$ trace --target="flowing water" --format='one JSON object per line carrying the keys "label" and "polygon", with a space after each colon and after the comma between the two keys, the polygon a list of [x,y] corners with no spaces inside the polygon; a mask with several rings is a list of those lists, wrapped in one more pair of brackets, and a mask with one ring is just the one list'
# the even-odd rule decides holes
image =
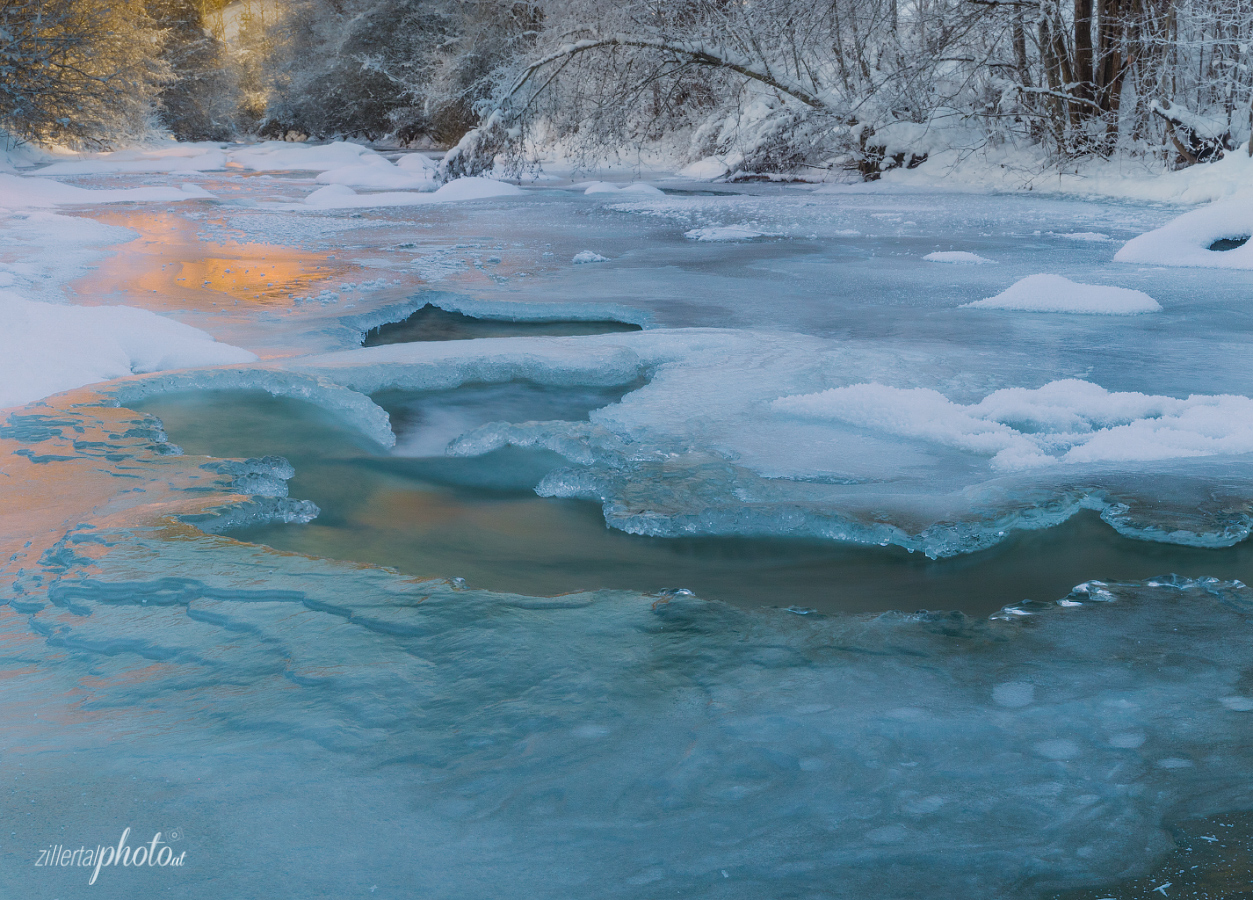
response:
{"label": "flowing water", "polygon": [[[625,200],[533,186],[522,199],[359,211],[292,207],[315,184],[307,174],[198,176],[217,200],[76,211],[136,233],[68,287],[79,303],[136,305],[171,315],[257,353],[258,363],[132,376],[8,411],[1,430],[0,772],[8,784],[0,846],[0,897],[206,897],[1041,897],[1240,896],[1253,802],[1252,484],[1247,453],[1064,455],[1097,433],[1229,408],[1190,395],[1251,395],[1249,274],[1114,265],[1118,242],[1166,222],[1178,209],[1040,197],[674,185],[667,196]],[[1149,291],[1165,309],[1140,317],[1046,315],[960,309],[1038,271]],[[186,858],[183,867],[123,867],[35,866],[40,850],[115,845],[127,827],[134,847],[156,834]],[[886,386],[865,406],[830,417],[816,398],[871,382]],[[762,232],[753,242],[702,243],[686,232],[733,223]],[[977,253],[990,263],[955,267],[922,259],[936,249]],[[163,175],[78,178],[90,187],[162,182]],[[981,419],[984,399],[1011,388],[1012,410]],[[989,461],[1004,448],[1033,453],[1031,468]]]}

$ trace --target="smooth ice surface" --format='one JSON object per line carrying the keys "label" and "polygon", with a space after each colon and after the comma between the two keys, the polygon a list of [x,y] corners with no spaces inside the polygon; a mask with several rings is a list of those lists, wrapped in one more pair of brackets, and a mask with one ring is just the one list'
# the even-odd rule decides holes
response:
{"label": "smooth ice surface", "polygon": [[1021,279],[996,296],[969,303],[967,307],[974,308],[1103,315],[1131,315],[1161,311],[1160,304],[1142,291],[1104,285],[1080,284],[1058,275],[1038,274]]}

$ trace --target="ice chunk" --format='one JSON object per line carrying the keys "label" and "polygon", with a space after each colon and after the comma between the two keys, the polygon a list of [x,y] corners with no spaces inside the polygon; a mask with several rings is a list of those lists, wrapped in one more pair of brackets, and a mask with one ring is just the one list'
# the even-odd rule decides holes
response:
{"label": "ice chunk", "polygon": [[[1217,203],[1183,214],[1162,227],[1136,237],[1123,246],[1113,258],[1117,262],[1170,266],[1242,269],[1253,269],[1253,243],[1247,240],[1253,233],[1253,196],[1247,194],[1237,198]],[[1215,249],[1215,245],[1224,241],[1230,249]]]}
{"label": "ice chunk", "polygon": [[728,226],[713,226],[694,229],[685,232],[685,237],[692,240],[706,242],[739,241],[765,236],[767,233],[758,230],[745,225],[732,225]]}
{"label": "ice chunk", "polygon": [[924,260],[933,262],[953,264],[995,264],[994,261],[967,251],[936,251],[923,256]]}
{"label": "ice chunk", "polygon": [[247,362],[257,358],[250,351],[217,342],[205,332],[144,310],[122,306],[85,307],[40,303],[0,292],[0,408],[31,402],[61,391],[136,373],[191,367]]}
{"label": "ice chunk", "polygon": [[580,252],[574,256],[572,260],[574,264],[584,264],[608,261],[608,258],[589,250],[585,250]]}
{"label": "ice chunk", "polygon": [[1058,275],[1038,274],[1025,277],[1001,293],[993,297],[965,304],[965,308],[974,308],[1105,315],[1131,315],[1160,311],[1163,307],[1142,291],[1111,286],[1076,283]]}

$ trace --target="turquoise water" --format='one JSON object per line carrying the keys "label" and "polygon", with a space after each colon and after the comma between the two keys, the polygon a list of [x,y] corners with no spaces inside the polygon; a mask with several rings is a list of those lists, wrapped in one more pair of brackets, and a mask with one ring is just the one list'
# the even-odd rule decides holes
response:
{"label": "turquoise water", "polygon": [[[231,532],[237,539],[312,556],[385,565],[422,578],[464,578],[470,587],[545,596],[606,587],[650,592],[680,588],[741,606],[795,606],[830,613],[930,609],[984,615],[1022,599],[1053,600],[1083,580],[1137,580],[1167,573],[1253,581],[1253,548],[1248,541],[1226,550],[1200,549],[1125,539],[1088,511],[1056,528],[1016,534],[992,550],[937,561],[896,548],[857,547],[812,541],[742,538],[649,538],[609,529],[596,503],[537,497],[533,485],[565,460],[549,452],[510,448],[475,458],[389,455],[343,427],[310,403],[257,393],[221,392],[163,396],[140,405],[142,411],[161,417],[172,440],[188,453],[224,457],[284,456],[295,466],[290,495],[317,503],[322,515],[308,524],[269,524]],[[496,419],[581,419],[622,392],[591,389],[562,390],[517,384],[426,394],[391,392],[375,397],[390,412],[399,437],[398,450],[432,448],[464,428]]]}

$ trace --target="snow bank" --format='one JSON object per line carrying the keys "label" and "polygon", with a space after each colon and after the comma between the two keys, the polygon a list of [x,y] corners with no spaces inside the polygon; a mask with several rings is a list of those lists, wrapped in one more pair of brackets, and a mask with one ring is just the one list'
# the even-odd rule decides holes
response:
{"label": "snow bank", "polygon": [[928,254],[922,258],[926,261],[951,264],[995,264],[994,261],[968,251],[937,251]]}
{"label": "snow bank", "polygon": [[1165,225],[1129,241],[1113,258],[1117,262],[1170,266],[1239,269],[1253,269],[1253,241],[1229,250],[1210,250],[1217,241],[1247,239],[1253,234],[1253,193],[1246,196],[1188,212]]}
{"label": "snow bank", "polygon": [[122,306],[88,307],[62,305],[25,300],[10,293],[0,291],[0,408],[28,403],[65,390],[133,374],[180,368],[249,362],[256,359],[255,355],[238,347],[219,343],[203,331],[144,310]]}
{"label": "snow bank", "polygon": [[39,176],[67,176],[101,174],[190,173],[224,169],[228,158],[224,144],[203,142],[170,145],[157,148],[138,148],[82,155],[78,159],[53,162],[38,171]]}
{"label": "snow bank", "polygon": [[692,240],[704,242],[714,242],[747,240],[768,235],[767,233],[749,227],[745,225],[732,225],[730,226],[713,226],[694,229],[685,232],[685,237]]}
{"label": "snow bank", "polygon": [[1058,275],[1038,274],[1023,278],[1003,292],[993,297],[965,304],[963,308],[977,308],[1044,312],[1113,315],[1131,315],[1159,311],[1163,308],[1152,298],[1141,291],[1117,287],[1076,283]]}
{"label": "snow bank", "polygon": [[1196,395],[1183,399],[1130,392],[1110,392],[1090,382],[1068,379],[1049,383],[1039,389],[1013,388],[996,391],[977,404],[961,405],[930,389],[902,389],[874,383],[859,384],[808,395],[781,398],[773,405],[782,412],[819,420],[833,420],[906,438],[928,441],[971,453],[991,456],[994,469],[1010,471],[1062,463],[1135,462],[1253,452],[1253,398],[1228,395]]}
{"label": "snow bank", "polygon": [[1220,160],[1169,172],[1140,161],[1117,158],[1108,161],[1088,160],[1079,171],[1057,172],[1037,148],[1017,148],[1006,146],[978,154],[956,149],[933,152],[926,162],[914,169],[897,168],[884,173],[880,181],[856,187],[867,192],[890,191],[904,187],[979,193],[1028,189],[1038,193],[1110,197],[1131,200],[1192,205],[1229,199],[1247,191],[1253,180],[1253,160],[1242,148],[1228,153]]}
{"label": "snow bank", "polygon": [[184,184],[181,189],[170,187],[149,187],[126,189],[93,190],[60,183],[52,179],[0,174],[0,206],[11,208],[28,208],[124,202],[170,202],[184,200],[214,198],[213,194],[193,184]]}

